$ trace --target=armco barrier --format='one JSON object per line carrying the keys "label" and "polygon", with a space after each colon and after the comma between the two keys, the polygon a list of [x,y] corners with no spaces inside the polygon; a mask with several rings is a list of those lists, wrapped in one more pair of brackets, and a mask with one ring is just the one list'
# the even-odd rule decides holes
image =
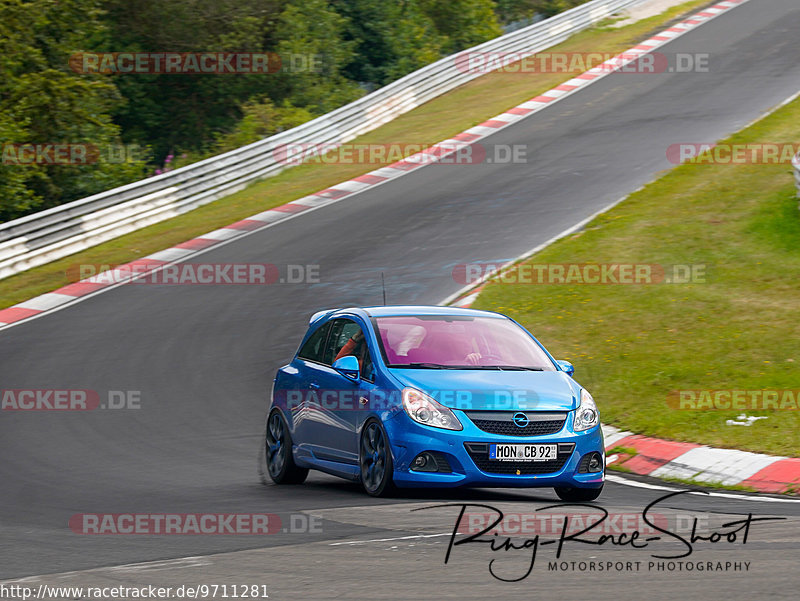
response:
{"label": "armco barrier", "polygon": [[[347,105],[297,127],[249,145],[164,174],[139,181],[15,220],[0,225],[0,279],[68,255],[155,223],[181,214],[241,189],[252,181],[277,174],[286,166],[273,156],[273,149],[289,144],[342,144],[387,122],[406,112],[479,76],[458,68],[454,55],[439,60]],[[639,4],[647,0],[593,0],[568,11],[471,48],[467,52],[519,52],[522,56],[541,51],[625,8]]]}

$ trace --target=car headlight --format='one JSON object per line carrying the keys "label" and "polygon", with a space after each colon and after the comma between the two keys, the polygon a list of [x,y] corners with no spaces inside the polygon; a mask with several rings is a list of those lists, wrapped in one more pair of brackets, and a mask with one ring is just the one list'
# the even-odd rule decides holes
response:
{"label": "car headlight", "polygon": [[574,424],[574,431],[578,432],[592,428],[599,424],[599,413],[595,403],[590,393],[586,389],[581,389],[581,400],[580,405],[575,413]]}
{"label": "car headlight", "polygon": [[420,391],[413,388],[404,388],[402,392],[402,401],[404,410],[411,419],[421,424],[429,426],[451,430],[462,430],[462,425],[450,409],[442,405],[429,396]]}

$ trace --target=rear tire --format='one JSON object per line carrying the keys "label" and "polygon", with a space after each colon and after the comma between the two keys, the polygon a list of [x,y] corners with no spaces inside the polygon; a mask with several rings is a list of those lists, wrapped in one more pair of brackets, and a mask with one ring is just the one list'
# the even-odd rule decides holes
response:
{"label": "rear tire", "polygon": [[388,496],[396,492],[392,477],[393,473],[393,463],[390,445],[387,436],[380,423],[376,420],[371,420],[365,424],[362,430],[359,446],[359,463],[362,486],[367,494],[376,497]]}
{"label": "rear tire", "polygon": [[596,500],[602,492],[603,486],[596,488],[584,488],[562,487],[557,487],[554,489],[559,498],[564,501],[571,502],[586,502]]}
{"label": "rear tire", "polygon": [[287,425],[280,411],[276,409],[270,415],[267,421],[264,453],[265,451],[266,472],[274,483],[279,485],[290,484],[302,484],[307,478],[309,470],[305,468],[301,468],[296,465],[293,458],[291,436]]}

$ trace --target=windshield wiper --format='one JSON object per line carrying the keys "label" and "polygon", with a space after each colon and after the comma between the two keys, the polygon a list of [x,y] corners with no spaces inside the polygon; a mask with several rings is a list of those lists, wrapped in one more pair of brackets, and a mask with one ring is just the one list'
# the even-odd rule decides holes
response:
{"label": "windshield wiper", "polygon": [[430,369],[468,370],[486,370],[509,371],[544,371],[544,368],[540,367],[513,366],[503,365],[489,365],[485,366],[475,365],[449,365],[426,362],[416,362],[407,364],[392,364],[387,366],[391,368]]}
{"label": "windshield wiper", "polygon": [[544,371],[544,368],[540,367],[512,366],[506,365],[489,365],[485,366],[471,366],[467,369],[495,370],[504,371]]}
{"label": "windshield wiper", "polygon": [[413,362],[415,363],[403,364],[395,364],[388,366],[394,368],[402,368],[425,369],[462,369],[458,366],[447,365],[435,363],[425,362]]}

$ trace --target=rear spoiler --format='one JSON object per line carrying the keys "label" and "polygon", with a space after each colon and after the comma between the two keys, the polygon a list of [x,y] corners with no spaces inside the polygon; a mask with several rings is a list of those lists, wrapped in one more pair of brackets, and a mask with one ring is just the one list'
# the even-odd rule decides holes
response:
{"label": "rear spoiler", "polygon": [[338,309],[328,309],[326,310],[318,311],[311,316],[309,320],[309,325],[313,323],[319,319],[331,313],[340,310]]}

